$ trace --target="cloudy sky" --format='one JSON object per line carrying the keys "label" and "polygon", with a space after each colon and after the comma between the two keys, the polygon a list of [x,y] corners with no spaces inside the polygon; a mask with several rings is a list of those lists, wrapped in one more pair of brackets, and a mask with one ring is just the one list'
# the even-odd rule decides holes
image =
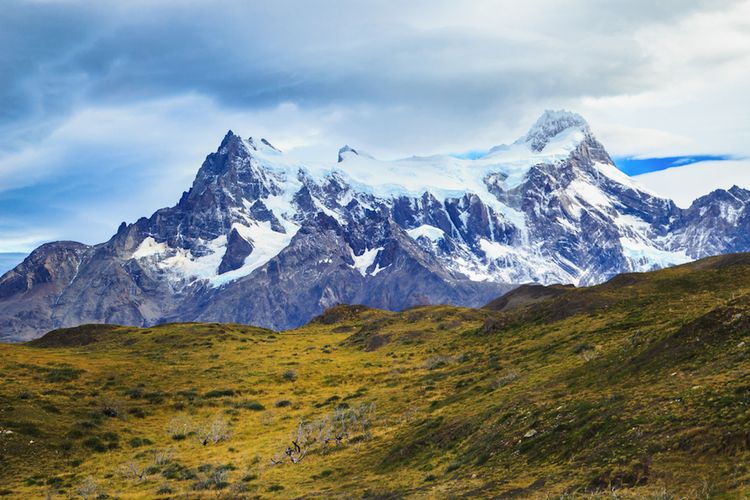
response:
{"label": "cloudy sky", "polygon": [[750,0],[611,0],[443,1],[439,0],[243,1],[4,1],[0,19],[0,252],[27,252],[43,241],[68,238],[92,244],[109,238],[121,220],[130,221],[175,202],[190,183],[204,156],[214,150],[228,128],[243,135],[263,136],[286,151],[304,158],[335,161],[337,148],[346,143],[383,158],[484,149],[519,137],[543,110],[565,108],[582,113],[623,169],[644,172],[654,165],[718,166],[722,176],[704,175],[698,185],[659,181],[666,192],[684,204],[713,182],[750,184],[750,91]]}

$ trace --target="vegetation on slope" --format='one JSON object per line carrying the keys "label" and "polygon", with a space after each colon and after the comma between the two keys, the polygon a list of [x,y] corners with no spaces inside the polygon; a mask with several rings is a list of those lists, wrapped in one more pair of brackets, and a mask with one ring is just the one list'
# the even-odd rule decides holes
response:
{"label": "vegetation on slope", "polygon": [[0,494],[12,497],[214,498],[329,497],[393,498],[614,496],[627,498],[734,497],[750,494],[750,357],[750,256],[734,254],[652,273],[624,275],[595,288],[558,288],[540,298],[540,291],[484,309],[423,307],[397,313],[347,306],[336,307],[305,327],[281,333],[233,324],[171,324],[146,329],[91,325],[54,332],[26,345],[0,345]]}

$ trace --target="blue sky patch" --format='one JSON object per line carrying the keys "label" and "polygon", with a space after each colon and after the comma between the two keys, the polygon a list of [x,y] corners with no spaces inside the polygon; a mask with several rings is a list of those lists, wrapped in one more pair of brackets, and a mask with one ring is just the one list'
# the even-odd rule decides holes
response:
{"label": "blue sky patch", "polygon": [[0,252],[0,276],[17,265],[23,261],[27,254],[21,253],[4,253]]}
{"label": "blue sky patch", "polygon": [[450,156],[460,159],[464,159],[473,160],[479,159],[488,154],[488,150],[471,150],[463,152],[451,154]]}
{"label": "blue sky patch", "polygon": [[675,167],[683,166],[706,161],[722,161],[731,160],[733,156],[727,155],[694,155],[690,156],[681,156],[654,158],[618,157],[613,158],[615,165],[623,172],[631,176],[643,174]]}

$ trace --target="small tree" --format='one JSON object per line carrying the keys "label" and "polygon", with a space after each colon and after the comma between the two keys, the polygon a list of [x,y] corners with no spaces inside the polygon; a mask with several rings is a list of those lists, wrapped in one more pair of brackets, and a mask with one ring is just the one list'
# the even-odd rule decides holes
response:
{"label": "small tree", "polygon": [[193,429],[193,423],[189,417],[185,415],[180,415],[170,420],[166,429],[167,433],[172,439],[177,440],[185,439]]}
{"label": "small tree", "polygon": [[227,422],[219,416],[217,416],[198,433],[198,438],[202,445],[213,444],[223,441],[228,440],[231,434]]}
{"label": "small tree", "polygon": [[156,449],[151,451],[153,456],[154,464],[158,466],[164,465],[168,463],[172,460],[173,455],[173,451],[170,447],[166,449]]}
{"label": "small tree", "polygon": [[147,477],[147,467],[139,467],[136,463],[131,461],[126,464],[123,464],[120,468],[120,473],[124,479],[142,481]]}
{"label": "small tree", "polygon": [[352,433],[360,433],[362,440],[371,438],[371,432],[375,411],[375,403],[363,403],[354,408],[337,407],[331,415],[310,422],[300,421],[291,438],[291,446],[287,446],[283,451],[270,458],[272,465],[278,465],[283,463],[288,459],[292,464],[297,464],[306,456],[308,452],[316,447],[320,453],[325,453],[330,443],[335,442],[336,446],[342,445],[344,441],[349,439]]}
{"label": "small tree", "polygon": [[76,491],[84,500],[94,499],[99,493],[99,486],[93,478],[89,476],[83,480],[83,481],[78,487]]}

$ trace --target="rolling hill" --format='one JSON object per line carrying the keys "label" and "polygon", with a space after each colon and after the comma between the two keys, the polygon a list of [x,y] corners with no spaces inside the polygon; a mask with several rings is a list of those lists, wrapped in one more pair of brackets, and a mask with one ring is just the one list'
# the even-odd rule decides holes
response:
{"label": "rolling hill", "polygon": [[279,332],[235,324],[201,323],[168,324],[146,328],[94,324],[56,331],[26,344],[0,344],[0,494],[13,498],[107,498],[302,498],[576,498],[580,497],[645,498],[736,498],[750,493],[750,253],[709,258],[660,271],[620,275],[603,284],[590,287],[521,288],[481,309],[426,305],[396,313],[359,306],[334,306],[301,328]]}

